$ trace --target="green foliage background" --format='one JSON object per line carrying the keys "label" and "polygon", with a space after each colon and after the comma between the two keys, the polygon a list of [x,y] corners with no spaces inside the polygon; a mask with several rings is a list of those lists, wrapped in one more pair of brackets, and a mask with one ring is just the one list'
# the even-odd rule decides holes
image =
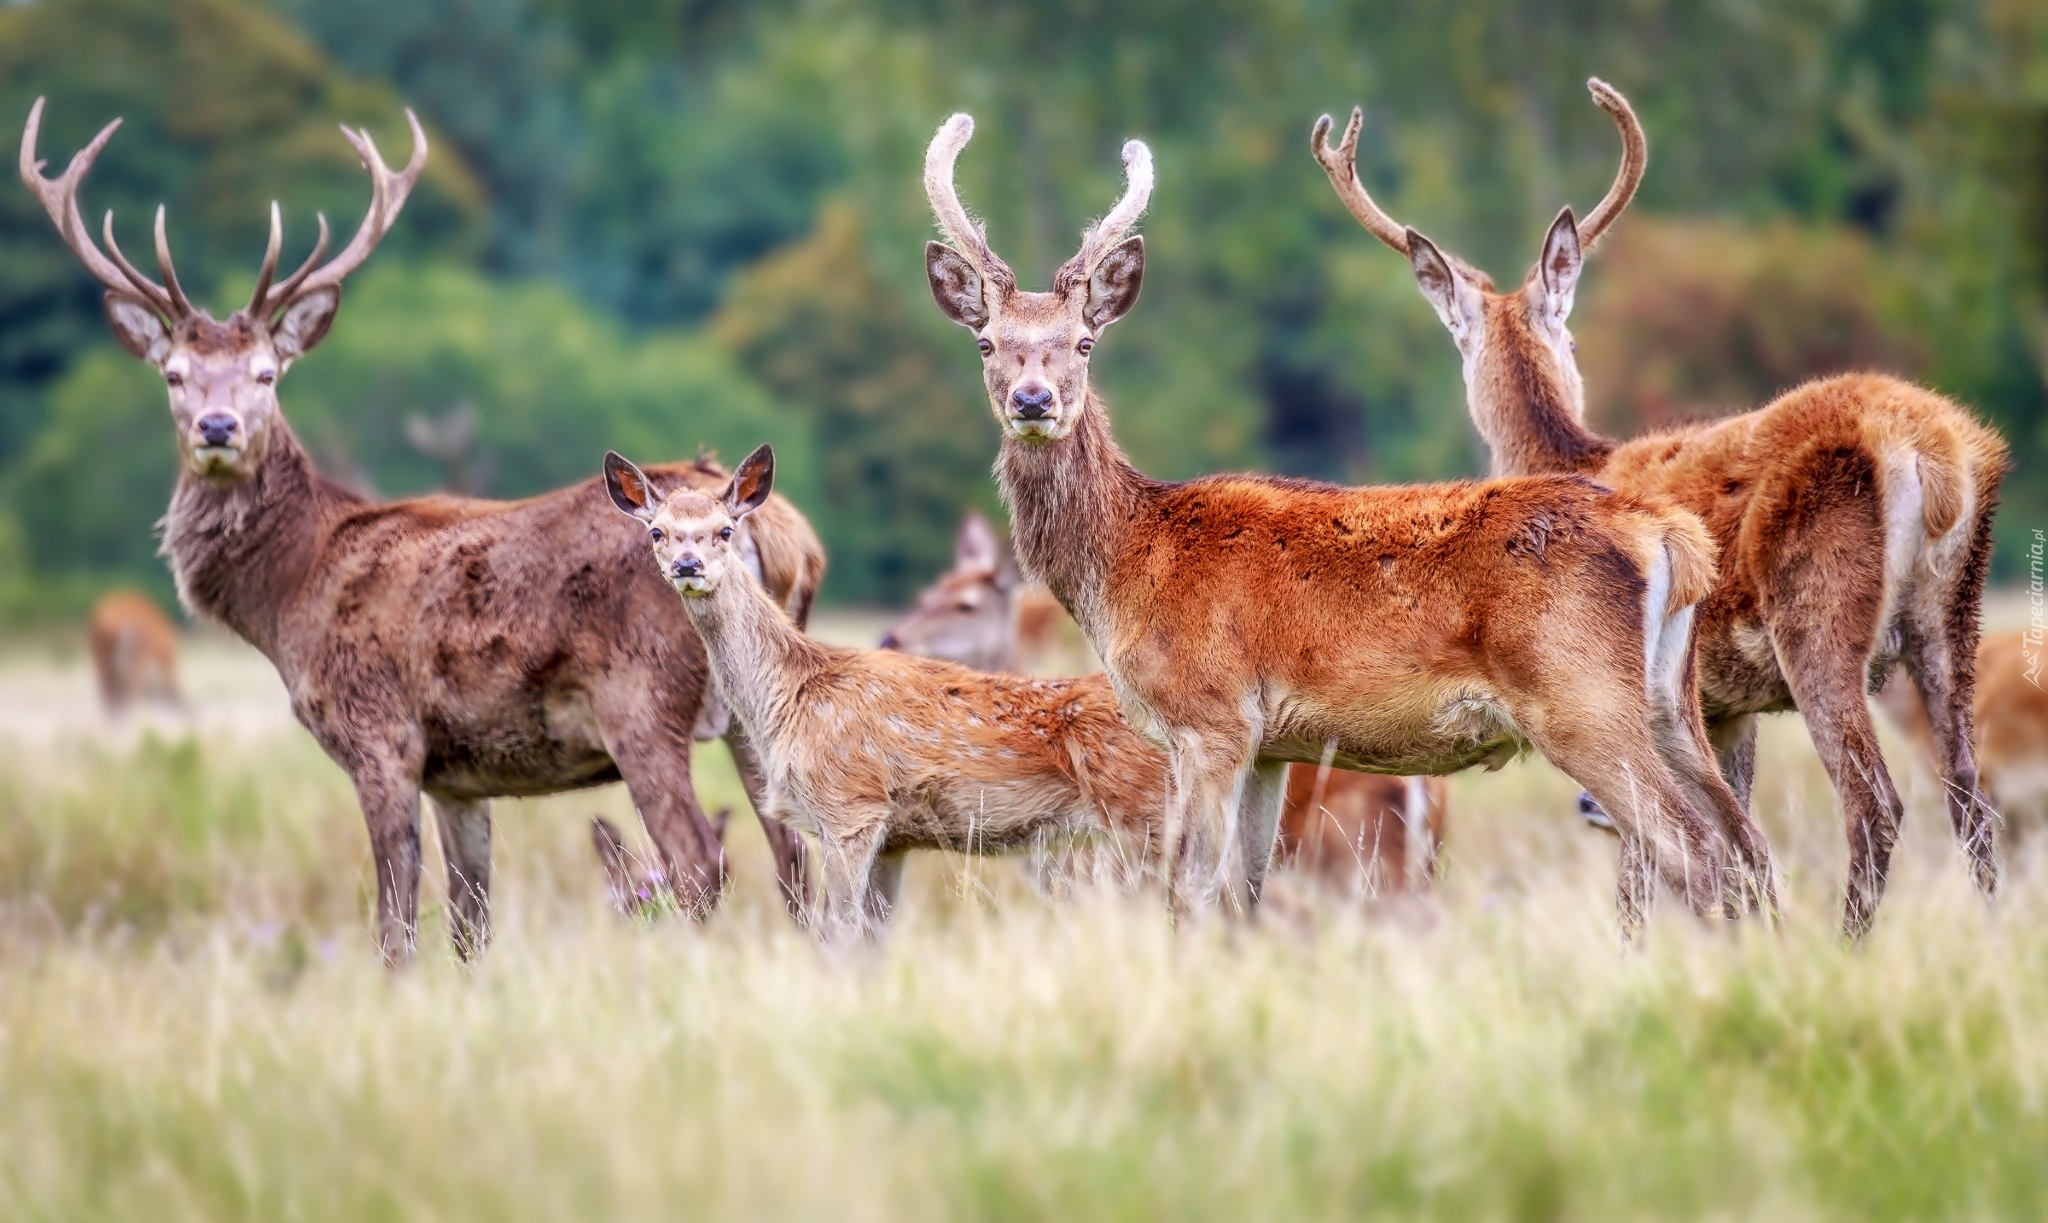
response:
{"label": "green foliage background", "polygon": [[[959,511],[995,503],[986,470],[994,448],[969,343],[928,306],[918,255],[931,227],[917,179],[923,144],[946,113],[966,108],[980,125],[960,170],[964,194],[1025,280],[1041,282],[1118,190],[1120,139],[1143,134],[1159,158],[1145,299],[1097,358],[1121,438],[1158,475],[1255,466],[1362,482],[1447,477],[1481,470],[1451,347],[1401,265],[1345,215],[1304,148],[1317,113],[1367,106],[1361,170],[1390,211],[1507,280],[1525,266],[1558,206],[1589,207],[1614,169],[1614,133],[1582,89],[1597,74],[1628,92],[1651,134],[1652,168],[1640,200],[1593,264],[1577,320],[1597,416],[1612,429],[1746,405],[1795,379],[1851,364],[1892,366],[1958,396],[1998,424],[2018,452],[2003,537],[2048,521],[2048,11],[2026,0],[1695,0],[1242,2],[994,3],[658,0],[33,0],[0,10],[0,114],[11,124],[48,94],[42,154],[57,167],[111,116],[127,120],[87,186],[87,215],[109,207],[138,242],[156,201],[168,202],[181,276],[222,308],[253,273],[268,199],[283,201],[293,258],[319,209],[344,230],[359,217],[367,186],[333,123],[367,123],[394,158],[404,151],[401,105],[416,106],[436,145],[425,185],[346,302],[333,337],[285,381],[285,408],[323,463],[392,496],[436,486],[448,472],[406,442],[405,419],[473,407],[485,493],[522,496],[587,474],[607,446],[650,459],[771,440],[833,555],[828,600],[898,600],[943,562]],[[105,336],[97,295],[24,190],[0,188],[0,615],[67,615],[106,584],[165,584],[150,533],[173,474],[159,388]]]}

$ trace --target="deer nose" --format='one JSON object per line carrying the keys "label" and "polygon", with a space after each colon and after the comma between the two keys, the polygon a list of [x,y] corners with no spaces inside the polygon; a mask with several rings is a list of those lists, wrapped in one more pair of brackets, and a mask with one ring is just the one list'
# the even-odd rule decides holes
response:
{"label": "deer nose", "polygon": [[672,562],[671,573],[677,579],[702,576],[703,568],[701,561],[694,557],[679,557]]}
{"label": "deer nose", "polygon": [[206,446],[226,446],[237,427],[237,421],[233,416],[225,413],[208,413],[200,418],[196,425]]}
{"label": "deer nose", "polygon": [[1043,386],[1019,387],[1012,394],[1013,413],[1022,420],[1041,420],[1049,414],[1049,408],[1053,400],[1052,389]]}

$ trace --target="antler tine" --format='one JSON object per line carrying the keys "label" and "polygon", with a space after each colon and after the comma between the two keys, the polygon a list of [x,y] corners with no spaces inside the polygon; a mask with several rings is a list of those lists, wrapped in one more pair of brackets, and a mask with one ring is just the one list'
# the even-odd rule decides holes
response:
{"label": "antler tine", "polygon": [[1615,179],[1603,199],[1577,228],[1581,246],[1588,249],[1630,203],[1644,176],[1647,164],[1647,141],[1641,125],[1626,99],[1610,85],[1597,78],[1590,78],[1587,85],[1596,104],[1614,119],[1623,141],[1623,158]]}
{"label": "antler tine", "polygon": [[110,208],[103,216],[102,239],[112,262],[126,283],[112,285],[117,291],[125,293],[131,289],[141,294],[150,304],[168,317],[175,318],[182,317],[163,286],[157,285],[125,258],[114,238],[113,225],[113,212]]}
{"label": "antler tine", "polygon": [[45,99],[39,96],[32,106],[24,128],[19,154],[20,177],[41,204],[61,237],[89,272],[108,288],[121,293],[139,292],[152,307],[169,314],[172,306],[167,292],[130,267],[125,269],[107,258],[92,242],[77,203],[77,193],[82,180],[122,122],[119,117],[106,124],[88,145],[75,154],[64,172],[54,180],[43,177],[44,162],[35,156]]}
{"label": "antler tine", "polygon": [[1098,223],[1084,231],[1082,246],[1070,264],[1085,273],[1092,270],[1095,263],[1134,227],[1147,208],[1154,184],[1154,169],[1149,147],[1141,140],[1131,139],[1123,145],[1122,156],[1126,173],[1126,188],[1122,197]]}
{"label": "antler tine", "polygon": [[[306,260],[289,276],[268,294],[269,298],[279,304],[289,301],[304,281],[318,265],[329,245],[331,233],[323,212],[317,213],[318,234],[315,245]],[[259,306],[252,303],[251,314],[260,319],[267,319],[271,311],[267,302]]]}
{"label": "antler tine", "polygon": [[252,316],[259,310],[268,294],[281,252],[282,238],[281,210],[277,201],[273,200],[270,207],[270,221],[269,236],[264,257],[247,310]]}
{"label": "antler tine", "polygon": [[426,162],[429,144],[413,110],[407,109],[406,114],[413,141],[413,154],[403,170],[394,173],[382,159],[366,129],[341,129],[372,178],[373,195],[370,207],[352,240],[333,260],[313,271],[295,275],[286,285],[272,290],[257,313],[266,317],[295,299],[320,289],[337,286],[365,262],[391,226],[409,196]]}
{"label": "antler tine", "polygon": [[1409,252],[1406,228],[1389,217],[1376,203],[1365,189],[1356,172],[1356,150],[1363,123],[1362,107],[1354,107],[1342,139],[1333,147],[1326,140],[1334,122],[1328,113],[1316,120],[1311,137],[1312,154],[1349,210],[1365,229],[1405,258]]}
{"label": "antler tine", "polygon": [[965,112],[954,114],[940,126],[928,148],[924,174],[925,189],[941,231],[965,255],[977,263],[985,275],[1000,271],[1006,275],[1009,270],[988,244],[982,227],[975,222],[959,199],[954,179],[956,160],[974,133],[974,120]]}
{"label": "antler tine", "polygon": [[156,255],[165,288],[179,317],[193,313],[193,308],[184,294],[176,276],[167,241],[166,210],[165,205],[159,204],[155,217],[154,236]]}

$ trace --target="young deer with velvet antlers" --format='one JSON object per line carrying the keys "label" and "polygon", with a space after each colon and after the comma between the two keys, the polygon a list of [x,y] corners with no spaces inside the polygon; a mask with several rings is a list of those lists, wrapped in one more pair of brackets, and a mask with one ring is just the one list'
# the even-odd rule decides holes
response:
{"label": "young deer with velvet antlers", "polygon": [[1588,88],[1620,129],[1625,154],[1614,184],[1583,224],[1566,207],[1548,230],[1539,262],[1519,287],[1503,294],[1483,275],[1383,213],[1357,178],[1354,156],[1363,113],[1355,109],[1338,145],[1329,145],[1330,116],[1317,121],[1310,146],[1341,198],[1367,231],[1410,261],[1418,283],[1460,351],[1469,412],[1491,451],[1496,475],[1579,474],[1628,493],[1665,497],[1705,519],[1719,548],[1718,581],[1698,609],[1699,693],[1723,772],[1747,808],[1754,769],[1756,714],[1797,708],[1843,802],[1851,857],[1843,925],[1852,938],[1867,932],[1880,899],[1903,808],[1878,746],[1865,697],[1902,658],[1930,712],[1953,829],[1987,898],[1997,887],[1992,818],[1981,796],[1971,743],[1973,667],[1994,507],[2008,457],[2003,441],[1949,399],[1892,377],[1857,373],[1807,383],[1756,411],[1617,443],[1585,427],[1583,388],[1567,323],[1585,253],[1629,203],[1647,166],[1644,132],[1624,97],[1597,79]]}
{"label": "young deer with velvet antlers", "polygon": [[[684,906],[700,911],[717,898],[724,855],[689,786],[690,740],[708,682],[703,650],[658,574],[649,571],[640,537],[607,509],[596,481],[515,504],[436,496],[376,505],[321,477],[280,412],[275,383],[328,332],[345,278],[365,261],[397,217],[427,158],[426,137],[408,111],[415,151],[402,172],[390,171],[365,133],[343,129],[373,181],[372,204],[353,240],[326,264],[327,222],[305,264],[275,284],[282,223],[273,203],[269,242],[249,304],[218,322],[187,299],[173,270],[160,207],[154,231],[162,284],[133,267],[114,243],[111,211],[103,222],[104,254],[92,243],[77,206],[77,188],[120,122],[112,122],[52,181],[34,155],[43,102],[35,102],[22,136],[19,171],[72,251],[107,288],[106,315],[119,342],[164,375],[182,462],[161,545],[186,606],[222,621],[275,663],[298,718],[353,780],[368,827],[377,874],[379,943],[390,962],[413,954],[420,861],[419,793],[432,795],[448,870],[454,946],[468,956],[487,940],[492,797],[543,794],[624,779],[663,857],[668,879]],[[791,506],[764,507],[751,528],[768,584],[793,607],[806,609],[824,566],[815,535]],[[768,826],[793,908],[802,902],[802,843]],[[702,462],[655,470],[661,487],[723,486],[724,473]],[[746,765],[748,745],[735,727],[735,750]]]}
{"label": "young deer with velvet antlers", "polygon": [[[1621,815],[1625,836],[1618,896],[1625,930],[1635,929],[1651,896],[1653,866],[1701,913],[1771,897],[1769,849],[1714,767],[1692,689],[1691,605],[1713,585],[1712,541],[1684,510],[1567,476],[1368,490],[1245,474],[1163,483],[1137,472],[1118,448],[1088,374],[1090,349],[1137,300],[1145,257],[1142,238],[1129,237],[1153,186],[1150,153],[1138,140],[1124,145],[1128,191],[1042,292],[1024,292],[955,195],[953,167],[974,126],[959,114],[941,126],[926,156],[925,188],[949,244],[927,245],[929,283],[940,310],[976,335],[992,410],[1002,432],[997,470],[1025,575],[1044,582],[1075,618],[1105,664],[1130,724],[1165,748],[1171,762],[1166,844],[1174,904],[1182,910],[1211,903],[1225,888],[1235,906],[1255,905],[1273,845],[1285,765],[1291,761],[1386,773],[1433,774],[1505,759],[1531,744]],[[1737,891],[1724,894],[1724,867],[1742,875]]]}
{"label": "young deer with velvet antlers", "polygon": [[770,495],[773,453],[765,444],[739,466],[720,495],[686,487],[663,495],[636,466],[614,453],[606,457],[605,482],[616,507],[641,525],[659,568],[681,596],[723,691],[758,746],[766,785],[764,813],[819,836],[825,921],[842,935],[867,931],[892,911],[905,851],[929,847],[979,853],[1025,848],[1056,832],[1090,831],[1106,835],[1138,861],[1155,861],[1165,806],[1164,760],[1125,725],[1104,678],[1030,679],[978,672],[957,664],[884,650],[856,650],[824,645],[802,634],[748,572],[735,538]]}

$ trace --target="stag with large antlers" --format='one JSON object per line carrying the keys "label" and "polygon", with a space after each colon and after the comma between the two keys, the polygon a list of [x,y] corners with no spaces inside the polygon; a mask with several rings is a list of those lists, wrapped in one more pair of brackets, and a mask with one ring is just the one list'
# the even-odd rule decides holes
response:
{"label": "stag with large antlers", "polygon": [[[77,189],[120,122],[109,123],[56,180],[45,178],[35,152],[43,102],[36,101],[22,136],[19,171],[77,257],[107,288],[106,317],[122,345],[163,373],[183,462],[163,528],[163,548],[186,606],[220,620],[267,655],[285,681],[296,716],[352,778],[368,828],[377,876],[379,945],[392,963],[413,954],[420,859],[419,794],[432,795],[447,868],[455,949],[466,956],[480,950],[489,933],[490,797],[545,794],[623,779],[662,856],[668,882],[687,909],[705,911],[723,885],[724,854],[690,787],[690,737],[709,683],[704,652],[633,529],[612,512],[596,480],[515,504],[440,496],[376,504],[320,476],[280,412],[278,378],[328,332],[345,278],[364,262],[397,218],[425,163],[428,143],[409,111],[414,153],[402,172],[390,171],[366,132],[343,129],[373,181],[372,204],[352,241],[325,264],[326,223],[309,259],[273,284],[282,244],[281,216],[273,203],[268,246],[250,303],[219,322],[188,300],[173,269],[161,207],[155,233],[161,284],[139,271],[119,252],[108,213],[98,250],[79,215]],[[823,571],[823,554],[807,523],[789,504],[774,500],[752,517],[745,545],[778,602],[801,620]],[[804,903],[803,847],[778,825],[766,825],[792,909]],[[726,474],[706,461],[652,469],[658,488],[722,487]],[[760,789],[742,728],[729,732],[752,794]]]}
{"label": "stag with large antlers", "polygon": [[[1136,471],[1118,447],[1088,373],[1091,349],[1137,299],[1144,266],[1144,240],[1129,234],[1152,190],[1151,154],[1141,141],[1125,144],[1128,191],[1041,293],[1021,290],[954,192],[954,166],[974,127],[960,114],[940,127],[927,155],[925,186],[947,242],[927,245],[926,270],[939,309],[977,337],[991,409],[1002,432],[997,472],[1025,575],[1045,583],[1075,618],[1105,664],[1130,723],[1165,749],[1171,762],[1167,835],[1173,903],[1184,911],[1226,894],[1234,907],[1254,905],[1271,853],[1287,761],[1397,774],[1436,774],[1504,760],[1530,745],[1627,815],[1618,897],[1626,930],[1639,923],[1655,867],[1701,912],[1771,896],[1769,849],[1714,768],[1691,686],[1691,605],[1712,586],[1712,547],[1703,525],[1676,507],[1566,476],[1372,490],[1242,474],[1165,484]],[[1724,867],[1740,874],[1740,893],[1724,893]]]}
{"label": "stag with large antlers", "polygon": [[1879,749],[1865,697],[1901,659],[1930,712],[1953,830],[1986,897],[1996,889],[1993,821],[1981,794],[1971,744],[1974,659],[1994,508],[2008,458],[2002,439],[1939,394],[1886,375],[1852,374],[1810,382],[1749,413],[1617,443],[1585,427],[1583,387],[1567,322],[1585,254],[1632,199],[1648,156],[1642,127],[1624,97],[1595,79],[1591,96],[1621,130],[1624,158],[1611,190],[1582,224],[1567,207],[1549,227],[1539,261],[1519,287],[1501,294],[1488,278],[1389,217],[1362,186],[1353,163],[1363,113],[1355,109],[1339,144],[1329,145],[1330,117],[1319,120],[1310,139],[1315,157],[1359,223],[1403,257],[1460,351],[1469,412],[1491,451],[1496,474],[1579,473],[1626,492],[1666,497],[1701,516],[1713,531],[1721,558],[1718,583],[1699,609],[1699,691],[1723,772],[1747,807],[1754,768],[1756,714],[1798,709],[1843,803],[1851,856],[1843,926],[1853,938],[1867,932],[1881,896],[1904,808]]}

